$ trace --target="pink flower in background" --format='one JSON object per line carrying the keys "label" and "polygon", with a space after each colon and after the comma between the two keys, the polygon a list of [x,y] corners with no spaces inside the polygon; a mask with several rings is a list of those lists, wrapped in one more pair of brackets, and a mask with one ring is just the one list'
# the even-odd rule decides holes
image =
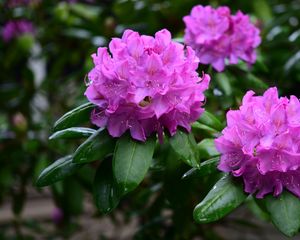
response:
{"label": "pink flower in background", "polygon": [[154,37],[139,34],[131,30],[126,30],[121,38],[113,38],[109,45],[110,56],[106,48],[99,47],[97,54],[92,55],[95,66],[88,75],[90,82],[85,93],[89,101],[97,106],[92,115],[92,122],[99,127],[106,127],[113,137],[120,137],[128,128],[134,139],[145,141],[147,136],[157,132],[161,141],[163,131],[166,127],[171,135],[175,135],[178,125],[190,131],[190,124],[198,119],[204,110],[202,106],[205,98],[203,92],[208,88],[210,77],[204,73],[201,79],[196,72],[199,61],[191,47],[186,48],[181,44],[171,41],[171,33],[165,29],[156,33]]}
{"label": "pink flower in background", "polygon": [[12,39],[27,33],[32,34],[34,34],[35,30],[33,25],[30,21],[22,19],[18,19],[20,20],[12,20],[6,23],[3,28],[2,31],[2,37],[5,42],[12,40]]}
{"label": "pink flower in background", "polygon": [[28,0],[8,0],[7,2],[7,6],[11,8],[14,7],[16,7],[24,5],[27,5],[32,1]]}
{"label": "pink flower in background", "polygon": [[259,31],[250,21],[249,16],[243,14],[242,12],[238,11],[236,15],[231,15],[229,7],[221,7],[214,9],[209,6],[205,6],[198,5],[193,8],[190,15],[183,17],[186,26],[184,39],[186,44],[192,47],[195,51],[201,63],[206,64],[211,64],[218,71],[223,71],[225,67],[225,59],[229,59],[229,64],[236,64],[239,58],[251,64],[255,63],[256,57],[255,48],[259,45],[261,40],[259,35]]}
{"label": "pink flower in background", "polygon": [[13,8],[23,6],[33,6],[38,4],[42,1],[40,0],[7,0],[6,2],[6,6],[9,8]]}
{"label": "pink flower in background", "polygon": [[64,214],[62,209],[57,207],[53,209],[51,219],[52,217],[52,221],[57,225],[59,225],[63,222],[64,218]]}
{"label": "pink flower in background", "polygon": [[218,168],[222,171],[227,172],[231,172],[233,176],[243,178],[245,186],[245,191],[252,194],[255,193],[257,198],[263,198],[266,194],[271,193],[275,196],[280,195],[284,188],[290,191],[300,198],[300,103],[298,98],[292,95],[289,100],[287,97],[279,97],[276,87],[267,90],[263,96],[254,96],[254,91],[248,91],[244,97],[242,105],[238,110],[230,110],[227,114],[227,127],[222,131],[223,135],[215,140],[216,147],[222,155]]}

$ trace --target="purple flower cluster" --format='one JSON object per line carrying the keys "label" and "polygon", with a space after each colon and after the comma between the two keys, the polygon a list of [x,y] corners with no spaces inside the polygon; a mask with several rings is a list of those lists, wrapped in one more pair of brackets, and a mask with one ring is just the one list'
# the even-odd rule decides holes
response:
{"label": "purple flower cluster", "polygon": [[229,7],[221,7],[214,9],[210,6],[205,6],[197,5],[191,10],[191,14],[183,18],[186,26],[184,39],[186,44],[192,47],[195,51],[201,63],[206,64],[212,64],[213,68],[219,71],[223,71],[225,67],[225,59],[229,59],[229,64],[237,64],[239,58],[251,64],[255,62],[256,58],[255,48],[260,44],[261,40],[259,33],[260,32],[250,21],[249,16],[243,14],[242,12],[238,11],[236,15],[231,15]]}
{"label": "purple flower cluster", "polygon": [[37,5],[42,2],[40,1],[42,0],[7,0],[6,5],[8,8],[12,8],[26,6],[26,7],[30,6],[29,7]]}
{"label": "purple flower cluster", "polygon": [[24,5],[28,5],[31,1],[32,0],[8,0],[7,2],[7,6],[10,8],[16,7]]}
{"label": "purple flower cluster", "polygon": [[263,96],[254,96],[254,91],[248,91],[244,97],[242,105],[239,110],[230,110],[227,114],[227,122],[228,126],[223,130],[223,135],[215,140],[216,147],[222,155],[218,168],[225,172],[230,172],[237,177],[243,177],[246,192],[251,193],[256,193],[257,198],[261,198],[268,193],[273,193],[274,196],[278,196],[285,188],[293,193],[300,198],[300,103],[298,98],[292,95],[289,100],[287,97],[279,97],[276,87],[267,90]]}
{"label": "purple flower cluster", "polygon": [[32,34],[34,34],[35,30],[33,25],[30,21],[22,19],[18,19],[20,20],[12,20],[6,23],[3,28],[2,31],[2,37],[5,42],[7,42],[17,37],[27,33]]}
{"label": "purple flower cluster", "polygon": [[129,129],[132,137],[138,140],[145,141],[147,136],[156,131],[161,141],[164,128],[168,129],[171,135],[175,135],[178,125],[190,131],[190,124],[198,119],[203,110],[202,106],[205,99],[203,92],[208,88],[210,77],[205,73],[201,79],[196,71],[199,61],[191,47],[185,47],[181,44],[171,41],[170,31],[162,30],[156,33],[154,37],[139,34],[131,30],[126,30],[121,38],[113,38],[109,45],[110,56],[106,48],[100,47],[97,53],[92,55],[95,67],[90,72],[88,76],[90,82],[85,94],[90,102],[94,103],[97,107],[92,114],[92,122],[99,127],[106,126],[110,134],[115,137],[121,136],[125,131]]}

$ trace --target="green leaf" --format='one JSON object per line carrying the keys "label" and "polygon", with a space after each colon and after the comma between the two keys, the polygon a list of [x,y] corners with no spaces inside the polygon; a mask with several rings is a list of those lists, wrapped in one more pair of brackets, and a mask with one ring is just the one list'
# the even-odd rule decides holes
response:
{"label": "green leaf", "polygon": [[298,51],[293,55],[291,56],[285,64],[284,67],[285,72],[288,73],[299,63],[300,57],[300,51]]}
{"label": "green leaf", "polygon": [[93,107],[95,106],[93,104],[88,102],[70,111],[65,114],[55,122],[54,127],[54,131],[56,131],[64,129],[69,127],[73,127],[75,125],[88,121],[90,117],[90,113]]}
{"label": "green leaf", "polygon": [[253,87],[256,87],[262,89],[267,89],[268,87],[269,86],[260,79],[253,74],[249,73],[245,76],[247,76],[247,79]]}
{"label": "green leaf", "polygon": [[67,178],[63,183],[63,193],[61,201],[62,207],[67,214],[70,215],[80,215],[82,212],[84,208],[83,202],[84,196],[84,192],[82,187],[79,182],[75,181],[77,180],[73,178]]}
{"label": "green leaf", "polygon": [[200,158],[197,150],[197,146],[196,142],[192,133],[188,133],[181,131],[178,130],[176,134],[175,135],[171,137],[169,141],[172,148],[179,157],[187,164],[193,167],[198,168],[200,167]]}
{"label": "green leaf", "polygon": [[81,164],[77,164],[72,162],[72,157],[73,156],[69,155],[68,156],[61,158],[57,160],[45,169],[42,172],[39,176],[36,182],[36,186],[41,187],[53,184],[54,183],[61,180],[66,177],[71,175],[77,171],[78,169],[82,167],[82,165]]}
{"label": "green leaf", "polygon": [[198,122],[194,122],[192,125],[192,131],[195,136],[200,136],[211,137],[215,137],[219,135],[219,131],[208,126],[204,124]]}
{"label": "green leaf", "polygon": [[260,71],[267,73],[269,72],[269,68],[268,67],[265,63],[265,61],[264,57],[260,54],[258,54],[257,57],[257,59],[254,65],[256,69],[257,68]]}
{"label": "green leaf", "polygon": [[242,186],[234,182],[228,174],[219,180],[214,186],[204,199],[195,207],[193,215],[196,222],[201,223],[207,223],[215,221],[220,219],[231,212],[236,208],[246,199],[246,195],[243,191]]}
{"label": "green leaf", "polygon": [[86,19],[90,21],[94,20],[100,15],[101,9],[100,7],[87,5],[88,4],[75,3],[71,3],[73,4],[69,4],[69,6],[70,10],[80,17]]}
{"label": "green leaf", "polygon": [[88,137],[97,131],[95,130],[90,128],[78,127],[73,127],[58,131],[52,134],[49,138],[49,140],[60,139],[73,138],[77,138]]}
{"label": "green leaf", "polygon": [[220,154],[216,149],[214,142],[214,139],[203,139],[200,143],[196,144],[198,145],[199,156],[200,154],[201,159],[206,159],[220,155]]}
{"label": "green leaf", "polygon": [[95,132],[84,142],[78,147],[74,154],[73,158],[73,162],[76,163],[86,163],[98,160],[102,160],[105,156],[111,153],[113,153],[115,144],[115,139],[110,136],[107,131],[108,130],[100,129]]}
{"label": "green leaf", "polygon": [[193,168],[191,169],[182,176],[182,179],[193,177],[195,176],[200,177],[213,174],[214,173],[218,172],[217,166],[219,162],[220,157],[216,157],[205,161],[200,164],[200,168]]}
{"label": "green leaf", "polygon": [[198,121],[198,122],[210,127],[211,128],[216,130],[220,132],[221,131],[222,131],[224,127],[223,125],[218,118],[217,118],[211,113],[207,111],[205,111],[201,116]]}
{"label": "green leaf", "polygon": [[291,193],[285,190],[278,198],[268,195],[262,200],[270,216],[273,223],[278,229],[280,231],[287,236],[291,237],[297,234],[300,228],[300,200],[295,196]]}
{"label": "green leaf", "polygon": [[95,202],[98,209],[103,213],[107,213],[114,209],[118,204],[120,199],[118,193],[116,184],[113,177],[113,174],[111,165],[112,165],[111,161],[107,160],[102,163],[98,168],[95,177],[93,187],[93,193]]}
{"label": "green leaf", "polygon": [[224,73],[218,73],[216,76],[216,80],[219,86],[223,91],[225,94],[225,95],[229,96],[231,95],[233,90],[232,91],[232,86],[231,86],[232,84],[230,82],[230,78]]}
{"label": "green leaf", "polygon": [[249,196],[246,201],[247,206],[249,209],[255,216],[256,217],[264,221],[268,221],[270,220],[270,216],[269,215],[265,210],[265,208],[263,208],[258,204],[256,200],[253,196]]}
{"label": "green leaf", "polygon": [[273,16],[272,15],[272,9],[268,1],[264,0],[255,0],[252,2],[255,14],[259,19],[263,20],[263,21],[265,24],[272,20]]}
{"label": "green leaf", "polygon": [[113,158],[113,171],[115,179],[122,194],[123,195],[135,189],[141,182],[144,178],[150,166],[154,151],[156,142],[154,138],[148,138],[146,142],[139,142],[134,140],[127,134],[126,134],[119,138],[116,145],[115,152]]}

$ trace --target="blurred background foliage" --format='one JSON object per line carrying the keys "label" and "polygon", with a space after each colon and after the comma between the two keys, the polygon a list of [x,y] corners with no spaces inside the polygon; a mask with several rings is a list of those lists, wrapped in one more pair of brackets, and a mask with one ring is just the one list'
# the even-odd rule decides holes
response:
{"label": "blurred background foliage", "polygon": [[[40,0],[22,1],[14,0],[6,1],[0,0],[0,25],[2,30],[9,20],[26,19],[32,22],[35,29],[33,33],[22,34],[7,41],[0,39],[0,190],[0,205],[7,201],[11,202],[12,210],[15,215],[13,224],[0,226],[0,239],[32,239],[34,235],[23,236],[22,229],[23,225],[29,226],[28,219],[21,216],[24,205],[30,198],[27,193],[32,187],[38,191],[46,191],[34,187],[35,180],[42,169],[56,159],[73,151],[80,142],[63,140],[49,141],[54,121],[65,112],[86,101],[83,95],[86,75],[92,67],[91,55],[100,46],[106,46],[112,37],[121,35],[124,29],[130,28],[145,34],[152,34],[163,28],[169,29],[175,38],[183,38],[184,26],[182,17],[188,14],[193,6],[199,4],[197,0],[147,0],[56,1]],[[288,95],[293,94],[299,97],[300,71],[300,1],[268,0],[238,1],[226,0],[213,0],[200,2],[204,5],[209,4],[213,6],[228,5],[234,13],[239,9],[251,16],[254,23],[261,29],[262,43],[258,50],[258,60],[251,68],[241,61],[237,66],[228,66],[223,73],[217,74],[208,66],[201,65],[199,69],[210,73],[212,77],[211,89],[207,93],[207,108],[224,122],[226,110],[237,107],[246,90],[252,89],[259,93],[265,90],[267,86],[278,86],[281,94]],[[117,209],[128,221],[132,218],[138,218],[138,230],[134,234],[136,239],[191,239],[196,236],[201,236],[205,239],[223,239],[207,225],[196,225],[192,219],[192,209],[203,196],[199,195],[208,191],[217,177],[180,179],[189,168],[179,161],[169,151],[160,155],[160,159],[153,165],[149,175],[140,187],[123,200]],[[56,232],[49,239],[58,235],[71,236],[78,230],[77,216],[82,214],[85,196],[90,194],[92,181],[95,174],[95,164],[83,168],[73,176],[49,188],[55,204],[62,213]],[[198,129],[195,134],[199,142],[204,137],[213,137],[213,132]],[[261,215],[256,207],[249,204],[255,215]],[[160,166],[160,161],[165,161],[164,168]],[[111,219],[115,219],[115,214],[110,214]],[[12,233],[7,230],[14,226]],[[95,211],[95,216],[100,217]]]}

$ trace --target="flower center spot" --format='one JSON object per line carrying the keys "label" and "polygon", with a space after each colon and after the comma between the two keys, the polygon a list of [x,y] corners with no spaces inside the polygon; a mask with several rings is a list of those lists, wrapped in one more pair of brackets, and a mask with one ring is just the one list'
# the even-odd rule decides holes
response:
{"label": "flower center spot", "polygon": [[150,96],[146,96],[139,104],[139,106],[144,107],[149,106],[147,105],[151,104],[152,98]]}

